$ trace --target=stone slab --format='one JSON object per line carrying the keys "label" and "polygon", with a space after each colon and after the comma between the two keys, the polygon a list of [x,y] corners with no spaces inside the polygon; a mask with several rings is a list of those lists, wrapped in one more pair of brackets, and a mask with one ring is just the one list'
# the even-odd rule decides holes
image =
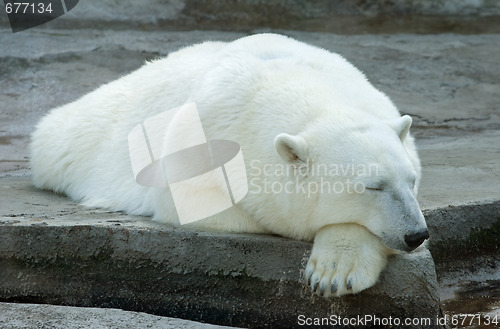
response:
{"label": "stone slab", "polygon": [[130,329],[146,328],[169,329],[230,329],[230,327],[213,325],[179,319],[151,315],[145,313],[125,311],[118,309],[111,309],[75,307],[41,304],[0,303],[0,327],[3,329],[28,329],[39,328],[62,329],[107,329],[111,328]]}

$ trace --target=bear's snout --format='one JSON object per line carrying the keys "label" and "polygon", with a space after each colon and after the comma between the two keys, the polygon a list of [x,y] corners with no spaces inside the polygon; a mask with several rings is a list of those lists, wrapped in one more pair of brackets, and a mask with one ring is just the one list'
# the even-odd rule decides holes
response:
{"label": "bear's snout", "polygon": [[416,248],[422,244],[425,240],[429,238],[429,234],[427,229],[424,230],[413,234],[403,236],[406,243],[412,250]]}

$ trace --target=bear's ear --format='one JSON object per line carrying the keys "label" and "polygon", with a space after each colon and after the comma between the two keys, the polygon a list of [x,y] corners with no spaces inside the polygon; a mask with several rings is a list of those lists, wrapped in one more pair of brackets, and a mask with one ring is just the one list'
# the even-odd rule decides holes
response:
{"label": "bear's ear", "polygon": [[402,116],[402,117],[388,122],[391,127],[393,128],[400,139],[403,142],[408,135],[412,122],[412,118],[408,115],[407,115]]}
{"label": "bear's ear", "polygon": [[284,133],[277,135],[274,141],[275,147],[278,154],[283,160],[290,162],[294,162],[299,161],[306,162],[308,157],[308,150],[307,143],[303,137],[296,135],[291,135]]}

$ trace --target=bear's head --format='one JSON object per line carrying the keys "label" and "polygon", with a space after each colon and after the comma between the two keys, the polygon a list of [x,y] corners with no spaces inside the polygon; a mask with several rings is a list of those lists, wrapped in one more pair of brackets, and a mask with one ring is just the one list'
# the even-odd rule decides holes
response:
{"label": "bear's head", "polygon": [[320,122],[310,124],[307,129],[296,135],[282,133],[275,137],[275,148],[282,161],[295,170],[287,179],[294,181],[296,193],[286,193],[287,203],[304,205],[293,215],[302,217],[309,229],[313,232],[324,226],[339,223],[355,223],[363,226],[381,239],[386,246],[394,250],[411,251],[420,245],[429,236],[425,220],[416,199],[417,191],[420,179],[420,164],[409,129],[413,120],[406,115],[398,119],[382,120],[369,116],[360,120],[359,116],[323,118]]}

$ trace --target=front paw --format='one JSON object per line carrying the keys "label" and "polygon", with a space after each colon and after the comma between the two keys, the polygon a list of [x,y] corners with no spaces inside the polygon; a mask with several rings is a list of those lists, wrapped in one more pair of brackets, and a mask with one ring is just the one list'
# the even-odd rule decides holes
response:
{"label": "front paw", "polygon": [[313,292],[326,297],[357,293],[374,285],[386,264],[388,250],[379,239],[365,228],[355,224],[340,224],[327,226],[319,230],[316,235],[311,255],[307,264],[305,273],[307,281]]}

